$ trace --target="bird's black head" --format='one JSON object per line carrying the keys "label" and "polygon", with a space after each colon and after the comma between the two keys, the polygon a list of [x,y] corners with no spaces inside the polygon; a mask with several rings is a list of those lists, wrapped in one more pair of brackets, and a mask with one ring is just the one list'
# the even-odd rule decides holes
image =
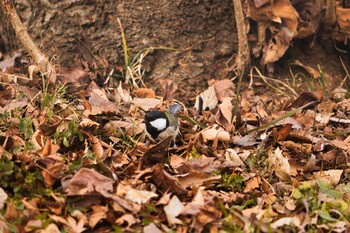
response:
{"label": "bird's black head", "polygon": [[164,112],[158,111],[150,111],[152,112],[148,112],[145,116],[145,120],[144,118],[145,123],[149,123],[155,120],[162,118],[166,118],[166,116]]}
{"label": "bird's black head", "polygon": [[144,122],[146,126],[146,130],[151,137],[155,140],[156,140],[159,134],[167,127],[168,127],[169,123],[168,121],[165,113],[160,111],[151,111],[146,114],[143,122]]}

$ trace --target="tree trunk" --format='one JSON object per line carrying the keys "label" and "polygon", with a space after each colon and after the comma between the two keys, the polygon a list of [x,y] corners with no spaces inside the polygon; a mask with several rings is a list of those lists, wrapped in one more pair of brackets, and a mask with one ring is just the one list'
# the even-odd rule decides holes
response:
{"label": "tree trunk", "polygon": [[[194,91],[196,84],[202,84],[212,78],[220,79],[229,77],[229,71],[227,62],[233,54],[236,40],[232,1],[228,0],[221,1],[209,0],[186,1],[180,0],[131,0],[125,1],[103,0],[14,0],[16,8],[29,33],[38,46],[44,51],[49,58],[55,58],[57,63],[67,67],[76,59],[82,58],[87,61],[93,57],[107,60],[110,65],[124,65],[123,49],[121,35],[117,19],[120,18],[125,34],[127,45],[135,54],[144,48],[164,46],[177,49],[176,51],[166,50],[157,50],[147,56],[143,67],[146,72],[146,80],[155,80],[163,78],[176,78],[178,83],[185,83],[183,91]],[[11,27],[3,15],[0,30],[6,46],[10,50],[20,46]]]}

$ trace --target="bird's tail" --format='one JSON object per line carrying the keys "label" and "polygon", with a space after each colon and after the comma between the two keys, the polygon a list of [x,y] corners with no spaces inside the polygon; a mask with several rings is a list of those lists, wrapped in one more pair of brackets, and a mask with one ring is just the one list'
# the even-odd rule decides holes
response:
{"label": "bird's tail", "polygon": [[174,105],[170,105],[168,109],[168,112],[172,114],[172,115],[176,115],[179,110],[181,109],[181,105],[179,104],[172,104]]}

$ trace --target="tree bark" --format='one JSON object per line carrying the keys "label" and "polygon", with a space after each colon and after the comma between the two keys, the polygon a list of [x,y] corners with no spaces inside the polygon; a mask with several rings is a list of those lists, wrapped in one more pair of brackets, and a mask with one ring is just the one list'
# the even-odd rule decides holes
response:
{"label": "tree bark", "polygon": [[[227,68],[227,62],[233,53],[237,42],[236,37],[232,1],[228,0],[223,1],[205,0],[196,1],[170,0],[133,0],[123,1],[107,0],[101,1],[87,0],[14,0],[17,10],[30,35],[43,51],[48,55],[49,59],[55,58],[55,62],[64,66],[69,66],[75,59],[94,60],[106,60],[109,65],[115,65],[124,66],[122,42],[117,17],[121,20],[125,33],[127,44],[134,54],[145,48],[162,46],[177,49],[176,51],[162,50],[156,50],[145,58],[143,68],[146,72],[146,81],[154,81],[165,78],[176,79],[177,83],[186,83],[181,87],[184,92],[192,92],[196,90],[196,85],[202,86],[208,80],[214,78],[218,79],[230,78],[230,72]],[[0,30],[9,48],[16,48],[18,43],[5,20]]]}

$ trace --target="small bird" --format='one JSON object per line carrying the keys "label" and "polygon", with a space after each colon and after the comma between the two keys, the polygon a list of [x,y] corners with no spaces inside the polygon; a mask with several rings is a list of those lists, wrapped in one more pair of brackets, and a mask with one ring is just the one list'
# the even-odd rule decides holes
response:
{"label": "small bird", "polygon": [[175,142],[177,136],[179,131],[177,113],[180,109],[182,105],[176,104],[170,106],[166,112],[158,111],[151,111],[146,114],[143,121],[146,126],[146,133],[150,140],[154,143],[162,141],[168,138],[168,137],[172,137],[174,142],[174,147],[176,147]]}

